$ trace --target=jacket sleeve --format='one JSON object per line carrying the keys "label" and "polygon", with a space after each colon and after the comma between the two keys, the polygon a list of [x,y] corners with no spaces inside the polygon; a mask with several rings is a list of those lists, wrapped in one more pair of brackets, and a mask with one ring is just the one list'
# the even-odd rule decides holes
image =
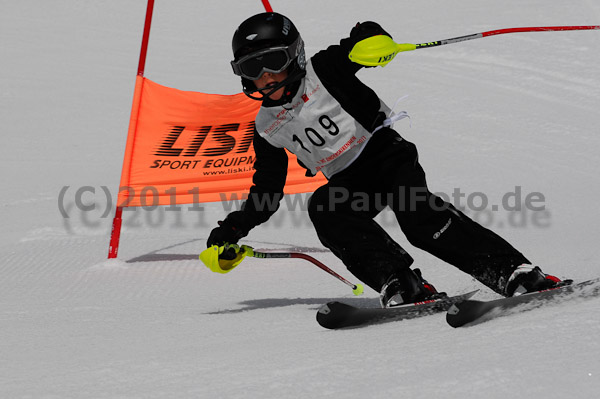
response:
{"label": "jacket sleeve", "polygon": [[280,202],[283,197],[283,190],[286,182],[288,162],[288,156],[283,148],[277,148],[271,145],[255,131],[253,141],[256,158],[254,166],[253,184],[250,189],[248,198],[242,206],[241,210],[232,212],[225,219],[242,231],[244,236],[254,227],[265,222],[278,210]]}
{"label": "jacket sleeve", "polygon": [[349,58],[349,54],[355,44],[369,37],[380,35],[386,35],[391,37],[380,25],[374,22],[364,22],[356,25],[351,31],[349,37],[342,39],[339,44],[330,46],[314,55],[311,60],[316,73],[332,96],[338,101],[347,112],[354,116],[357,121],[368,131],[373,131],[375,127],[381,125],[387,116],[382,112],[380,99],[374,91],[359,80],[356,74],[363,66],[353,62]]}

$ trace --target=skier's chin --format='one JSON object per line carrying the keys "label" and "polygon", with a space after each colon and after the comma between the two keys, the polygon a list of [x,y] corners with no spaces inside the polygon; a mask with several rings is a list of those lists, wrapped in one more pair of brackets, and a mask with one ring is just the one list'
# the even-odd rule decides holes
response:
{"label": "skier's chin", "polygon": [[281,82],[271,82],[265,86],[261,89],[258,91],[264,96],[268,96],[269,99],[275,101],[280,100],[283,95],[285,89],[285,85],[277,90],[271,94],[269,94],[275,86],[276,86]]}

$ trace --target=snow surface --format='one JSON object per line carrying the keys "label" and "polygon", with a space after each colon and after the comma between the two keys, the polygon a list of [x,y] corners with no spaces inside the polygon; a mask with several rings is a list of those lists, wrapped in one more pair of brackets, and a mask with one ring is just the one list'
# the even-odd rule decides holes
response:
{"label": "snow surface", "polygon": [[[279,398],[286,397],[379,398],[540,398],[595,397],[600,389],[600,299],[575,300],[461,329],[451,329],[441,315],[353,330],[327,331],[314,322],[317,306],[333,298],[375,306],[378,294],[369,289],[361,299],[353,297],[348,288],[307,262],[248,259],[229,275],[214,275],[196,259],[211,229],[228,211],[222,204],[207,204],[203,212],[135,211],[126,214],[119,260],[105,260],[112,212],[103,187],[114,196],[118,188],[145,11],[145,1],[2,0],[0,10],[0,117],[3,132],[0,153],[2,228],[0,244],[0,398]],[[483,193],[490,199],[487,209],[467,212],[505,237],[547,272],[580,280],[598,277],[600,170],[600,30],[504,35],[401,54],[388,67],[359,72],[390,106],[402,95],[410,95],[400,106],[411,114],[412,128],[404,121],[396,126],[407,139],[417,143],[432,190],[447,193],[459,188],[476,208]],[[290,16],[303,34],[309,55],[343,37],[357,21],[377,20],[400,42],[419,43],[507,27],[600,24],[600,4],[597,0],[411,1],[271,1],[274,9]],[[186,90],[231,94],[242,89],[230,70],[230,37],[241,20],[263,10],[260,1],[157,1],[145,76],[161,84]],[[261,249],[302,249],[353,281],[341,263],[319,243],[303,210],[283,207],[269,223],[254,230],[245,243]],[[457,294],[481,287],[478,298],[489,299],[496,295],[456,269],[408,245],[388,213],[379,220],[412,253],[427,278],[440,289]],[[503,196],[519,189],[524,197],[535,192],[543,195],[544,211],[511,212],[499,205]]]}

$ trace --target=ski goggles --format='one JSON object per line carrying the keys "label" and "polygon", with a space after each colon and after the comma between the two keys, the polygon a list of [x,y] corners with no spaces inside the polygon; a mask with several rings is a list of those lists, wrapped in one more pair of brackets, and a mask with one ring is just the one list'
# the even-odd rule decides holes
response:
{"label": "ski goggles", "polygon": [[301,52],[303,48],[302,38],[298,37],[295,42],[288,46],[276,46],[257,51],[242,57],[238,60],[230,61],[235,75],[252,80],[258,80],[264,72],[277,73],[283,72]]}

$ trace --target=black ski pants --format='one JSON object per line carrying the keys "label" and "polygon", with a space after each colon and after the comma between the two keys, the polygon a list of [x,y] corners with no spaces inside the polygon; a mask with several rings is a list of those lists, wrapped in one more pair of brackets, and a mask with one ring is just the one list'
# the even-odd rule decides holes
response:
{"label": "black ski pants", "polygon": [[402,138],[392,129],[382,129],[373,136],[360,156],[347,168],[334,176],[311,196],[308,209],[310,218],[323,245],[330,249],[346,266],[353,275],[378,292],[390,277],[413,263],[413,259],[374,219],[386,206],[392,209],[407,240],[414,246],[428,252],[474,277],[492,289],[501,293],[498,284],[501,278],[506,279],[518,265],[529,262],[523,255],[498,235],[478,224],[451,205],[428,191],[424,172],[418,161],[416,146]]}

